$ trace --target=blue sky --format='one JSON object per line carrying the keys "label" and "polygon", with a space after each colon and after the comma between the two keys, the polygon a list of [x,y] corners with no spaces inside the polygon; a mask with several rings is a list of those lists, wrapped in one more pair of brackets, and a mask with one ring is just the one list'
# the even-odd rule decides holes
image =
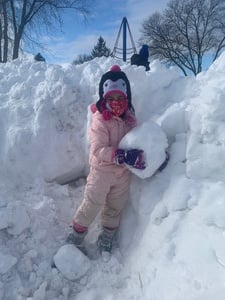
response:
{"label": "blue sky", "polygon": [[80,54],[90,54],[99,37],[102,36],[106,42],[106,44],[112,51],[113,49],[123,17],[127,18],[137,50],[139,49],[138,42],[140,35],[140,30],[143,20],[156,11],[160,11],[166,7],[168,0],[114,0],[109,1],[105,0],[94,0],[91,9],[91,16],[88,17],[88,21],[85,23],[80,15],[71,12],[66,14],[63,28],[64,32],[58,32],[53,36],[42,36],[40,40],[49,51],[44,51],[40,49],[35,49],[36,52],[41,52],[46,58],[49,63],[58,63],[71,62]]}

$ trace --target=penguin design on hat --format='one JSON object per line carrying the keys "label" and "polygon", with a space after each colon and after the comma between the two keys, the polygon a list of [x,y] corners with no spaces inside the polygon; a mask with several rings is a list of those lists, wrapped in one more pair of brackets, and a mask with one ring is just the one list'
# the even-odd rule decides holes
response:
{"label": "penguin design on hat", "polygon": [[105,101],[106,97],[108,97],[113,93],[121,94],[121,95],[127,99],[128,109],[132,112],[134,113],[134,109],[132,105],[130,83],[126,75],[120,68],[118,65],[113,65],[110,70],[104,74],[103,75],[100,81],[99,86],[99,99],[96,104],[97,109],[101,114],[105,109]]}

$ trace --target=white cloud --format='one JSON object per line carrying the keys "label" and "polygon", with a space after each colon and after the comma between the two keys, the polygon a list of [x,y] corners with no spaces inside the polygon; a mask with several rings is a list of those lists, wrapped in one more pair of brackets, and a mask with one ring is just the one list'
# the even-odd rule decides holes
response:
{"label": "white cloud", "polygon": [[68,41],[62,39],[57,42],[55,40],[51,41],[52,42],[48,44],[49,54],[50,52],[49,60],[50,63],[52,59],[58,63],[68,62],[72,62],[78,55],[83,54],[90,54],[91,51],[93,47],[96,43],[99,36],[93,34],[91,35],[86,35],[82,36],[82,35],[78,36],[75,40],[70,41],[66,42]]}

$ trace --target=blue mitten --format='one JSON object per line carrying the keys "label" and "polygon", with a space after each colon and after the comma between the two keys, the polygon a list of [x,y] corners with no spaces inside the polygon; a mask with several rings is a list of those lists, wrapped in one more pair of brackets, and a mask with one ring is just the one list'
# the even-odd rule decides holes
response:
{"label": "blue mitten", "polygon": [[142,170],[145,169],[145,163],[143,154],[144,152],[143,150],[135,149],[128,150],[126,151],[122,149],[117,149],[115,152],[115,161],[117,164],[121,164],[125,163],[133,167],[134,168]]}

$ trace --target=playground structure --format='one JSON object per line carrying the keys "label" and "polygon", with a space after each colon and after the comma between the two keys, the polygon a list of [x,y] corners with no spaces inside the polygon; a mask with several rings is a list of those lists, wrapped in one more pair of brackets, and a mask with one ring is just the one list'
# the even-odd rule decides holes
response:
{"label": "playground structure", "polygon": [[[123,59],[124,63],[125,62],[130,59],[132,55],[137,53],[135,45],[131,32],[128,22],[126,17],[124,17],[121,23],[113,51],[112,50],[111,56],[119,59]],[[122,32],[122,46],[120,43],[119,45],[121,32]],[[128,42],[127,37],[127,33],[129,34],[130,42],[130,44],[126,43]]]}

